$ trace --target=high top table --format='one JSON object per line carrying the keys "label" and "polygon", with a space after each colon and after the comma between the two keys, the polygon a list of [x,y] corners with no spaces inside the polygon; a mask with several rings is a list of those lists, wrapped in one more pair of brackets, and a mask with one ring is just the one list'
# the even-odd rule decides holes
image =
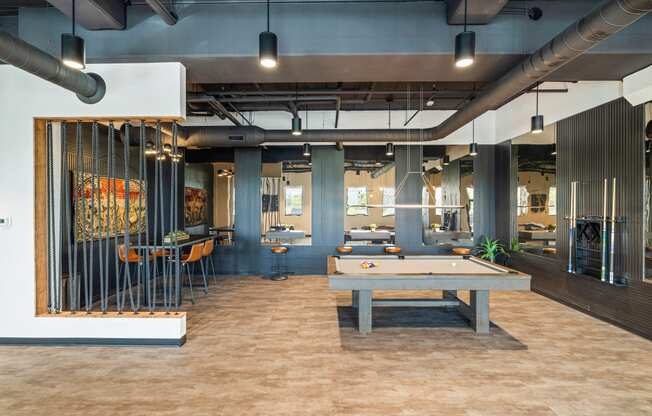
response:
{"label": "high top table", "polygon": [[[348,255],[346,256],[329,256],[328,261],[328,273],[330,290],[352,290],[352,304],[358,313],[358,330],[364,334],[372,331],[372,306],[423,307],[456,307],[470,322],[476,333],[488,333],[490,328],[489,313],[489,290],[510,290],[529,291],[531,277],[526,274],[470,256],[404,255],[366,256]],[[397,290],[443,290],[442,299],[415,299],[411,300],[397,299],[373,299],[373,290],[393,291]],[[457,297],[457,290],[470,290],[470,305]],[[375,266],[365,268],[371,264]]]}
{"label": "high top table", "polygon": [[166,250],[172,251],[175,265],[174,271],[175,301],[175,308],[178,308],[182,304],[181,287],[181,268],[180,264],[181,258],[181,249],[199,243],[213,239],[217,239],[217,235],[191,235],[189,239],[180,240],[176,242],[161,242],[159,238],[156,242],[153,240],[148,243],[134,244],[130,244],[129,248],[141,251],[145,250],[149,251]]}

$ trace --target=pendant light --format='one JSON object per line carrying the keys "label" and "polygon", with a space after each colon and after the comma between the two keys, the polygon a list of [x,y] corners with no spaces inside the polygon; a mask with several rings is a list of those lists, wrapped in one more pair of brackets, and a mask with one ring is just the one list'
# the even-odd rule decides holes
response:
{"label": "pendant light", "polygon": [[474,157],[478,155],[478,149],[477,144],[475,141],[475,118],[472,122],[472,142],[469,146],[469,154]]}
{"label": "pendant light", "polygon": [[303,156],[308,157],[312,156],[311,155],[311,146],[309,143],[305,143],[303,146]]}
{"label": "pendant light", "polygon": [[455,66],[459,68],[468,67],[474,63],[475,53],[475,32],[471,31],[467,31],[467,0],[464,0],[464,31],[458,34],[455,39]]}
{"label": "pendant light", "polygon": [[544,116],[539,114],[539,83],[537,83],[536,90],[536,113],[531,119],[531,133],[535,134],[539,134],[543,132],[544,128]]}
{"label": "pendant light", "polygon": [[[292,120],[292,135],[296,136],[300,136],[302,133],[302,125],[301,127],[302,121],[297,110],[294,114]],[[296,85],[295,94],[295,105],[294,109],[296,110],[296,104],[298,101],[298,84]]]}
{"label": "pendant light", "polygon": [[450,159],[449,155],[444,155],[443,160],[443,166],[448,166],[450,163]]}
{"label": "pendant light", "polygon": [[72,33],[65,33],[61,35],[61,61],[67,66],[78,70],[85,69],[85,49],[84,40],[80,37],[76,36],[76,0],[72,0]]}
{"label": "pendant light", "polygon": [[145,144],[145,151],[144,151],[146,155],[156,155],[157,153],[154,143],[151,141],[147,141]]}
{"label": "pendant light", "polygon": [[387,143],[386,146],[385,152],[386,156],[393,156],[394,154],[394,144],[392,143]]}
{"label": "pendant light", "polygon": [[267,0],[267,29],[265,32],[261,32],[259,36],[259,59],[260,65],[266,68],[276,68],[278,61],[278,46],[277,37],[274,33],[270,31],[270,0]]}

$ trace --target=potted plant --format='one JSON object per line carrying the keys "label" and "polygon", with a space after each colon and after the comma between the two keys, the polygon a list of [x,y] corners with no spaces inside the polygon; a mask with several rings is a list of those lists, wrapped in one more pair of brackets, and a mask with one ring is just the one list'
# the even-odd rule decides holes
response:
{"label": "potted plant", "polygon": [[476,248],[477,255],[481,258],[496,263],[497,258],[502,255],[506,258],[510,256],[503,245],[499,240],[490,238],[485,236],[481,242]]}
{"label": "potted plant", "polygon": [[521,245],[517,237],[513,237],[511,240],[510,245],[510,249],[509,251],[513,253],[520,253],[524,252],[524,250]]}

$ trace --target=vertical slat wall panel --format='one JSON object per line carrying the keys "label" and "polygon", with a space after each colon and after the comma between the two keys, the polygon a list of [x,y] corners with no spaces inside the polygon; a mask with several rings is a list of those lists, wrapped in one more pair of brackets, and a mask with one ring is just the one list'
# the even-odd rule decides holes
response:
{"label": "vertical slat wall panel", "polygon": [[333,146],[314,146],[312,153],[312,199],[312,244],[317,245],[342,243],[344,234],[344,151],[339,151]]}
{"label": "vertical slat wall panel", "polygon": [[245,273],[256,273],[260,271],[259,263],[260,257],[251,253],[257,253],[260,246],[261,234],[261,173],[262,165],[260,148],[237,148],[234,153],[235,171],[235,244],[237,252],[237,262],[241,271]]}
{"label": "vertical slat wall panel", "polygon": [[[557,125],[557,185],[558,189],[557,212],[557,260],[530,255],[515,255],[512,260],[515,267],[533,275],[533,289],[611,322],[648,337],[652,337],[652,284],[644,282],[643,207],[644,149],[644,106],[633,107],[622,98],[561,121]],[[629,287],[615,287],[591,277],[571,275],[565,272],[568,256],[568,222],[563,219],[570,214],[570,181],[579,181],[577,215],[602,215],[603,178],[617,177],[617,214],[626,218],[621,235],[617,238],[616,271],[628,275]]]}
{"label": "vertical slat wall panel", "polygon": [[474,177],[474,240],[477,244],[483,237],[495,238],[496,234],[496,209],[495,162],[495,146],[491,145],[480,145],[478,154],[474,159],[473,167]]}

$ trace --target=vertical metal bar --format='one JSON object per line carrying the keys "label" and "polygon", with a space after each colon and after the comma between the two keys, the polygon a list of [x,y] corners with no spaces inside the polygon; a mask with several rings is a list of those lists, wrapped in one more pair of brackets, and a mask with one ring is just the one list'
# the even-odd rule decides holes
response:
{"label": "vertical metal bar", "polygon": [[[161,231],[161,242],[163,246],[165,239],[165,221],[163,185],[163,160],[157,160],[159,174],[158,193],[160,200],[160,209]],[[168,268],[164,257],[162,257],[163,287],[164,307],[167,313],[169,311],[168,296],[168,290],[171,290],[169,283]],[[161,154],[164,155],[163,148],[163,143],[161,137],[161,123],[159,119],[157,122],[157,140],[161,150]]]}
{"label": "vertical metal bar", "polygon": [[95,227],[95,203],[97,159],[97,131],[98,127],[97,122],[93,122],[91,130],[91,195],[90,218],[90,227],[89,260],[89,276],[88,291],[92,308],[93,296],[94,251]]}
{"label": "vertical metal bar", "polygon": [[[173,218],[174,230],[177,231],[179,226],[178,219],[178,164],[182,162],[178,150],[178,127],[176,122],[173,122],[173,151],[177,162],[173,164],[174,174],[173,197]],[[180,262],[178,250],[175,250],[175,254],[176,258],[174,263],[175,267],[175,308],[179,309],[180,277]],[[175,232],[175,246],[178,247],[176,234]]]}
{"label": "vertical metal bar", "polygon": [[109,132],[112,157],[110,161],[110,165],[113,189],[112,201],[113,205],[113,220],[114,250],[114,263],[116,302],[116,306],[118,313],[122,312],[122,303],[120,299],[121,295],[120,286],[120,268],[118,255],[119,245],[119,239],[117,201],[117,174],[115,162],[116,157],[115,144],[115,129],[110,125]]}
{"label": "vertical metal bar", "polygon": [[[94,123],[93,126],[92,138],[94,151],[92,164],[94,190],[92,194],[92,199],[97,198],[97,241],[99,270],[100,292],[100,308],[103,313],[106,309],[104,307],[106,296],[106,289],[104,285],[104,271],[102,243],[102,212],[101,189],[99,166],[99,127],[98,123]],[[96,228],[91,227],[93,231]]]}
{"label": "vertical metal bar", "polygon": [[610,253],[610,260],[609,283],[612,284],[614,283],[614,276],[615,244],[615,239],[616,217],[616,177],[613,177],[612,188],[612,207],[611,230]]}
{"label": "vertical metal bar", "polygon": [[[176,161],[176,153],[174,146],[175,125],[173,124],[172,128],[173,130],[173,134],[171,147],[172,147],[170,167],[170,180],[171,184],[170,201],[170,212],[170,232],[172,237],[172,241],[175,246],[177,245],[177,232],[176,224],[174,221],[174,192],[176,185],[175,181]],[[174,255],[174,250],[169,250],[168,262],[169,276],[170,283],[172,283],[172,276]],[[169,308],[172,304],[172,284],[170,286],[168,293],[168,298],[166,302],[168,306],[167,312],[169,312]],[[175,280],[175,289],[176,287],[176,278]]]}
{"label": "vertical metal bar", "polygon": [[[147,295],[148,312],[152,313],[155,305],[152,303],[150,264],[150,252],[148,248],[144,249],[145,263],[145,287]],[[141,160],[143,175],[143,182],[145,185],[145,190],[149,190],[147,170],[146,160],[146,156],[144,152],[145,136],[146,126],[144,120],[141,120],[140,129],[140,138]],[[146,201],[145,223],[145,241],[148,247],[150,243],[149,225],[150,211],[149,205]],[[156,261],[155,256],[154,258],[154,264]]]}
{"label": "vertical metal bar", "polygon": [[79,214],[80,224],[82,231],[82,243],[83,265],[83,274],[85,307],[86,312],[90,312],[90,297],[88,280],[89,280],[88,260],[86,224],[86,209],[85,186],[84,172],[85,172],[83,156],[84,156],[83,144],[81,140],[81,123],[78,123],[78,129],[80,148],[81,149],[80,156],[78,160],[82,168],[80,188],[80,196],[82,208]]}
{"label": "vertical metal bar", "polygon": [[606,282],[607,278],[607,237],[608,239],[607,229],[608,219],[607,221],[608,213],[607,209],[608,191],[608,179],[604,177],[603,190],[603,211],[601,239],[602,242],[601,247],[601,280]]}
{"label": "vertical metal bar", "polygon": [[[62,121],[61,126],[62,150],[62,160],[61,179],[63,187],[63,195],[61,201],[61,206],[64,211],[62,216],[63,222],[61,229],[62,240],[65,241],[65,245],[67,250],[68,290],[68,308],[72,309],[72,293],[73,288],[72,271],[71,223],[70,220],[70,187],[68,171],[69,167],[67,140],[67,132],[66,123]],[[64,243],[61,244],[63,248]]]}
{"label": "vertical metal bar", "polygon": [[140,311],[141,307],[141,291],[144,287],[142,280],[142,260],[144,257],[141,249],[142,245],[142,218],[141,218],[143,203],[143,187],[142,189],[143,181],[143,168],[142,164],[143,160],[143,146],[144,142],[143,133],[144,133],[142,123],[139,130],[138,161],[139,165],[138,172],[138,184],[139,188],[138,201],[137,234],[139,262],[137,270],[137,278],[138,286],[136,304],[136,311]]}
{"label": "vertical metal bar", "polygon": [[153,197],[154,203],[153,237],[153,244],[155,252],[154,259],[154,272],[152,294],[152,298],[153,308],[156,304],[156,296],[158,280],[158,256],[155,254],[159,252],[158,241],[158,237],[157,233],[158,229],[158,193],[159,171],[158,153],[160,150],[160,125],[157,126],[155,141],[155,148],[157,152],[154,161],[154,193]]}
{"label": "vertical metal bar", "polygon": [[47,309],[49,313],[54,312],[54,259],[53,254],[54,246],[53,242],[54,238],[54,219],[53,206],[52,167],[53,158],[52,133],[52,127],[51,122],[46,122],[46,182],[47,204],[47,259],[48,268],[47,275],[48,299]]}
{"label": "vertical metal bar", "polygon": [[105,246],[104,257],[104,261],[105,269],[103,286],[105,287],[105,298],[103,299],[103,303],[101,307],[104,313],[108,308],[109,277],[110,273],[109,254],[111,241],[110,237],[111,233],[111,175],[112,173],[110,163],[113,157],[111,141],[112,139],[112,133],[114,130],[114,126],[112,122],[109,125],[107,136],[107,175],[106,218]]}
{"label": "vertical metal bar", "polygon": [[123,139],[124,159],[124,177],[123,175],[124,185],[123,191],[124,199],[125,222],[124,250],[125,264],[125,274],[123,284],[123,309],[125,299],[124,290],[128,287],[129,298],[132,311],[135,310],[132,288],[129,257],[130,249],[130,217],[129,213],[130,207],[130,176],[129,171],[130,151],[130,135],[131,127],[128,122],[125,126],[125,135]]}
{"label": "vertical metal bar", "polygon": [[79,290],[78,261],[78,243],[77,228],[81,226],[79,220],[81,217],[79,204],[80,194],[79,171],[81,156],[81,132],[79,122],[77,122],[75,126],[75,154],[74,189],[74,225],[72,228],[73,250],[73,272],[71,277],[73,284],[71,303],[71,310],[75,311],[79,309]]}

